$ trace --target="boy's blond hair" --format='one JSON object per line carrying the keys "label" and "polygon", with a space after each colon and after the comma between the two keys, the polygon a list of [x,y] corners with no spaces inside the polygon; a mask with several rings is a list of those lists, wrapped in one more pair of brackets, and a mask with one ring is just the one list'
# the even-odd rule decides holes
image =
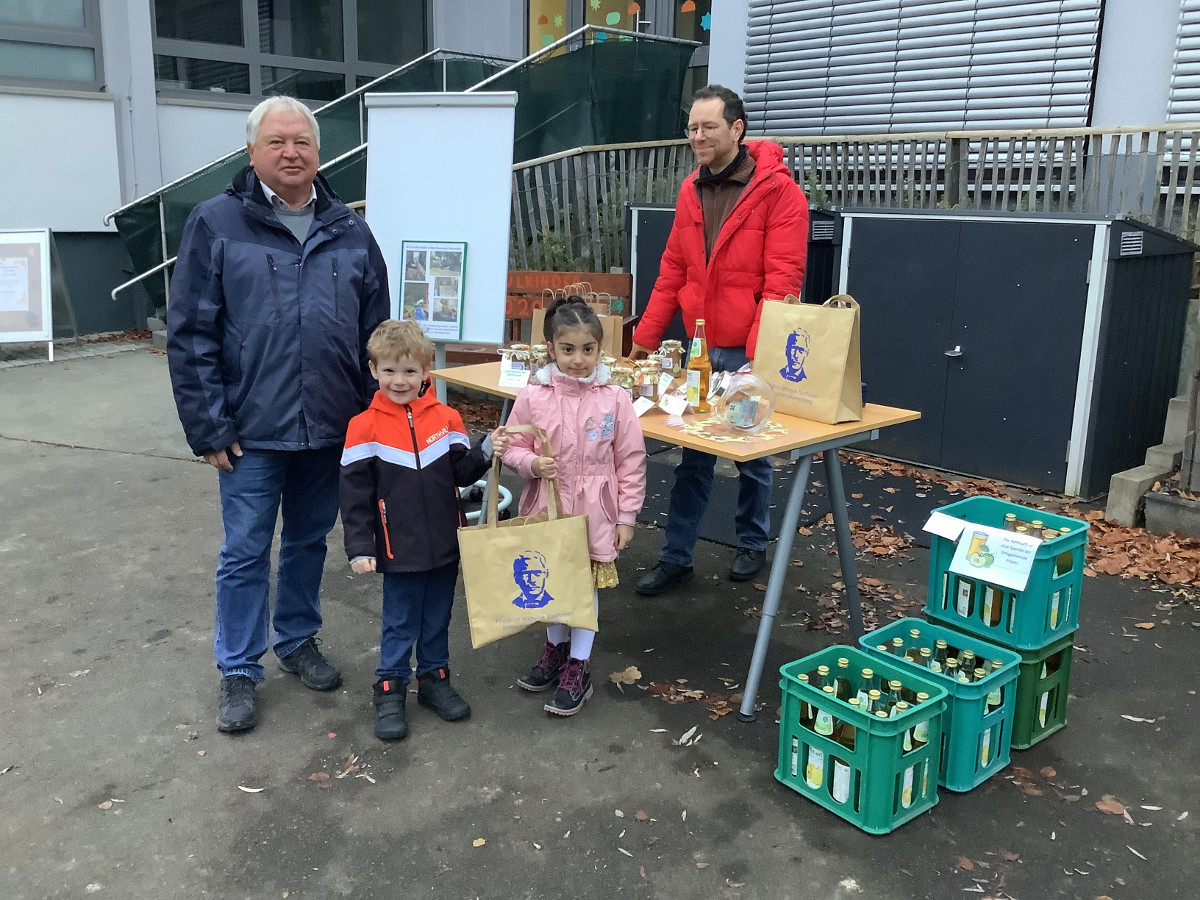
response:
{"label": "boy's blond hair", "polygon": [[367,343],[367,351],[370,361],[378,366],[381,361],[397,361],[407,357],[417,362],[424,368],[432,367],[435,356],[435,348],[433,343],[415,322],[389,319],[382,322],[374,331]]}

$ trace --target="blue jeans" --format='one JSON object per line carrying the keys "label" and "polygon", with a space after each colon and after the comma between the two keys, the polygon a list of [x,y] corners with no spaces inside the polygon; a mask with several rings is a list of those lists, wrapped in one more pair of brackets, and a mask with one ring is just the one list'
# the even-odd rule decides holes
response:
{"label": "blue jeans", "polygon": [[383,577],[383,600],[380,663],[375,673],[377,678],[395,678],[407,682],[412,675],[411,656],[415,645],[418,676],[449,665],[448,630],[458,573],[458,562],[430,570],[407,573],[386,573]]}
{"label": "blue jeans", "polygon": [[[712,455],[684,447],[681,461],[674,471],[674,481],[670,498],[665,544],[660,554],[660,561],[682,566],[693,566],[693,552],[699,529],[710,499],[716,458]],[[738,500],[735,518],[735,529],[740,548],[765,551],[769,539],[771,490],[773,467],[769,458],[736,463],[738,470]],[[742,347],[710,347],[710,358],[715,372],[736,370],[749,361]]]}
{"label": "blue jeans", "polygon": [[[259,661],[268,648],[268,624],[273,625],[272,649],[277,657],[287,656],[321,627],[319,592],[326,551],[326,537],[338,517],[340,447],[317,450],[291,451],[244,449],[242,457],[232,457],[234,471],[218,473],[225,535],[216,573],[216,620],[214,652],[221,675],[243,674],[261,683],[265,672]],[[269,605],[271,553],[277,519],[281,508],[283,521],[278,558],[274,617]]]}

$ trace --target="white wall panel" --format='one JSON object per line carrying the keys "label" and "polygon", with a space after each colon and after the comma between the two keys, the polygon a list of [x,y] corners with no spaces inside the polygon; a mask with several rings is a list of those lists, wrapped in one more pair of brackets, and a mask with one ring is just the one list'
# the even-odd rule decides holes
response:
{"label": "white wall panel", "polygon": [[99,232],[114,230],[103,225],[104,215],[121,205],[121,195],[114,106],[111,95],[61,92],[20,93],[15,89],[0,92],[0,171],[5,172],[3,201],[0,205],[0,228],[15,229],[48,227],[56,231]]}

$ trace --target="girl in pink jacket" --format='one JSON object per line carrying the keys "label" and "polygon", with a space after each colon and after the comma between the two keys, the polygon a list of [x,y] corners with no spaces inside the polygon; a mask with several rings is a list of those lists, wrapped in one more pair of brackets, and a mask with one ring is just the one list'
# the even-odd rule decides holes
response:
{"label": "girl in pink jacket", "polygon": [[[622,388],[609,383],[609,368],[599,362],[603,329],[597,316],[580,296],[557,300],[545,314],[544,334],[553,365],[539,371],[534,381],[519,393],[506,425],[531,424],[546,430],[555,456],[539,456],[540,445],[530,434],[513,434],[502,460],[527,480],[518,511],[522,517],[545,511],[548,479],[556,479],[565,513],[588,516],[589,541],[595,587],[612,587],[618,583],[615,559],[633,537],[636,514],[643,505],[645,490],[645,445],[630,397]],[[545,711],[567,717],[577,713],[593,692],[588,665],[596,632],[557,624],[548,626],[546,646],[536,664],[516,683],[534,693],[558,687]]]}

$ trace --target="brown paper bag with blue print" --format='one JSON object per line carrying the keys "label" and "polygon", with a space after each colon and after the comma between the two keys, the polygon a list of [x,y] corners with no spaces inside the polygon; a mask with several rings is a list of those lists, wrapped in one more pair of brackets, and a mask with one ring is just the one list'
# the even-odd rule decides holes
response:
{"label": "brown paper bag with blue print", "polygon": [[[550,484],[547,513],[498,521],[498,479],[501,459],[497,455],[493,460],[483,523],[458,529],[458,536],[472,645],[475,649],[540,623],[556,623],[598,631],[598,622],[588,538],[587,516],[563,516],[556,483]],[[531,426],[511,426],[508,430],[534,433],[542,442],[542,455],[553,455],[544,430]]]}
{"label": "brown paper bag with blue print", "polygon": [[836,295],[821,305],[800,303],[796,297],[790,295],[783,301],[764,300],[752,372],[772,385],[776,396],[776,409],[783,413],[828,424],[862,420],[862,408],[859,305],[850,295]]}

